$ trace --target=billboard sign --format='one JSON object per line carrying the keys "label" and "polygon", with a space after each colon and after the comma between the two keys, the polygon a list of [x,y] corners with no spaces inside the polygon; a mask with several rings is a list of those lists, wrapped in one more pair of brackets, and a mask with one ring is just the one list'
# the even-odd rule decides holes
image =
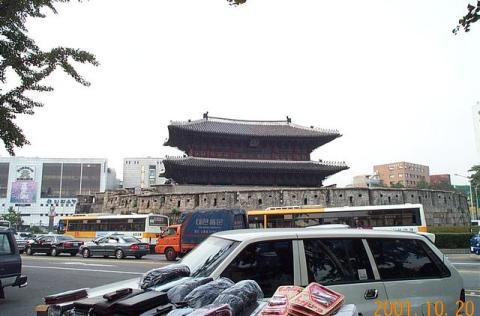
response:
{"label": "billboard sign", "polygon": [[37,188],[36,182],[32,181],[14,181],[12,184],[10,202],[18,204],[31,204],[36,202],[36,198]]}
{"label": "billboard sign", "polygon": [[10,202],[17,204],[29,204],[36,203],[37,191],[37,184],[35,181],[35,166],[23,165],[19,165],[16,169],[15,181],[13,181],[11,187]]}

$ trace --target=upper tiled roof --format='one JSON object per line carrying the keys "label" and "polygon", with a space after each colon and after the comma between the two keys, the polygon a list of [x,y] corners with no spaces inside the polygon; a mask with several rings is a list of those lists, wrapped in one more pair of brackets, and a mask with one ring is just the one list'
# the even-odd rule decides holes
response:
{"label": "upper tiled roof", "polygon": [[262,137],[298,137],[302,138],[335,137],[341,136],[337,130],[331,130],[308,127],[293,124],[289,118],[285,121],[250,121],[227,119],[204,116],[204,118],[199,120],[182,122],[171,122],[169,128],[170,134],[173,130],[223,135]]}

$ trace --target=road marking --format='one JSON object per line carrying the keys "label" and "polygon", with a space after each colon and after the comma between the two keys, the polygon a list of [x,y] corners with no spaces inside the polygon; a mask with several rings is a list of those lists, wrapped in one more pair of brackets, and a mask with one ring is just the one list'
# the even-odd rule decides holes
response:
{"label": "road marking", "polygon": [[113,267],[116,265],[99,264],[92,263],[76,262],[63,262],[63,264],[68,265],[75,265],[90,266],[107,267]]}
{"label": "road marking", "polygon": [[[165,259],[155,258],[150,258],[134,259],[126,258],[121,260],[110,258],[112,259],[94,258],[89,258],[84,261],[92,262],[109,263],[113,263],[138,264],[161,265],[161,266],[174,263],[175,262],[166,261]],[[68,261],[75,260],[75,258],[67,257],[66,256],[62,257],[56,257],[44,256],[40,255],[38,256],[22,256],[22,260],[25,262],[30,261],[49,261],[53,263],[57,263],[63,261]]]}
{"label": "road marking", "polygon": [[142,275],[145,273],[141,272],[133,272],[121,271],[111,270],[91,269],[72,268],[60,267],[54,267],[50,266],[48,267],[42,266],[38,266],[24,265],[21,267],[27,268],[48,269],[65,270],[76,271],[97,272],[113,273],[122,274],[127,274]]}

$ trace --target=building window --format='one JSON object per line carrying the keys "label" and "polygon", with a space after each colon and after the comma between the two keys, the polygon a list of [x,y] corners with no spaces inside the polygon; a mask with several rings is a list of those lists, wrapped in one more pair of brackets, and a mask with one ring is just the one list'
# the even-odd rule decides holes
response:
{"label": "building window", "polygon": [[0,198],[6,198],[7,196],[8,177],[9,173],[9,163],[0,163]]}
{"label": "building window", "polygon": [[399,179],[400,178],[403,178],[403,174],[398,174]]}

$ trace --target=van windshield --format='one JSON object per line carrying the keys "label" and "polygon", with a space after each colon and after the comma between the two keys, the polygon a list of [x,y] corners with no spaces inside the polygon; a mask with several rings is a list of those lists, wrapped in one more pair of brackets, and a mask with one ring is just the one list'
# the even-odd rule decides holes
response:
{"label": "van windshield", "polygon": [[215,237],[209,237],[182,259],[181,263],[187,265],[190,269],[192,277],[204,277],[209,276],[222,261],[238,246],[239,242]]}

